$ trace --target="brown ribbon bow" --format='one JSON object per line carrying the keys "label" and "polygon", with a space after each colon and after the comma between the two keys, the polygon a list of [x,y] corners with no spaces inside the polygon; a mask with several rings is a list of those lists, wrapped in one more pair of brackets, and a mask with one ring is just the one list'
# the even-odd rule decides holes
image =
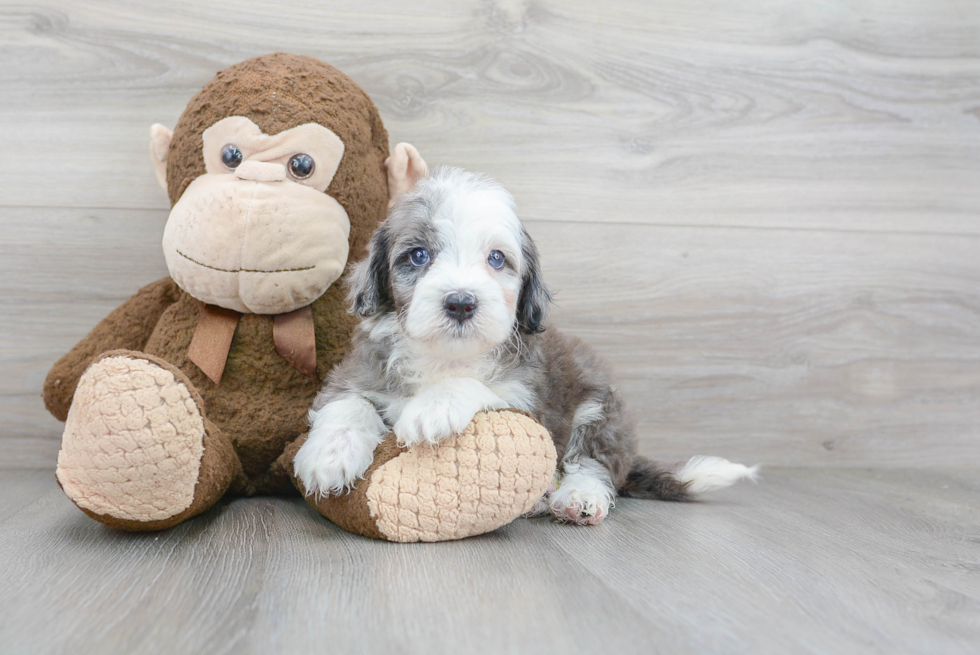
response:
{"label": "brown ribbon bow", "polygon": [[[204,305],[188,351],[188,358],[200,368],[216,385],[220,384],[234,334],[242,313],[212,305]],[[274,316],[273,337],[277,352],[293,366],[305,374],[316,379],[316,349],[314,325],[311,305],[289,313]]]}

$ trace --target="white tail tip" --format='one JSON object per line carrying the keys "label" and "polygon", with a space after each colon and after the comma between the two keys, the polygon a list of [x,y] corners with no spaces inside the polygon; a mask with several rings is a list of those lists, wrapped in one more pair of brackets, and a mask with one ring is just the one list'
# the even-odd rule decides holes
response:
{"label": "white tail tip", "polygon": [[687,490],[695,494],[725,488],[743,479],[748,479],[756,483],[759,465],[748,467],[742,464],[734,463],[719,457],[707,456],[694,456],[675,474],[679,481],[687,484]]}

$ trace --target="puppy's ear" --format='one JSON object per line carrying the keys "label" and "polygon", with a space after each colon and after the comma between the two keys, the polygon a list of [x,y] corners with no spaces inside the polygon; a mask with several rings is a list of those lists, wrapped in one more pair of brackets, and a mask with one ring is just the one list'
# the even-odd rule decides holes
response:
{"label": "puppy's ear", "polygon": [[391,301],[389,273],[389,259],[390,239],[386,224],[382,224],[370,241],[368,257],[355,266],[349,279],[349,290],[348,299],[351,313],[364,317],[374,316]]}
{"label": "puppy's ear", "polygon": [[527,333],[538,333],[544,330],[543,324],[551,302],[551,294],[543,282],[540,273],[538,251],[533,241],[522,227],[522,249],[525,265],[521,291],[517,306],[517,319],[520,329]]}

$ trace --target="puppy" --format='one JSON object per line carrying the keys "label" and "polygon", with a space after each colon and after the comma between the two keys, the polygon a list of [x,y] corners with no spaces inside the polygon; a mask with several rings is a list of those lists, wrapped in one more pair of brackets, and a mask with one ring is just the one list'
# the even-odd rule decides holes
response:
{"label": "puppy", "polygon": [[392,429],[403,445],[433,444],[464,429],[478,411],[511,407],[529,412],[551,432],[560,463],[555,486],[531,511],[578,524],[597,524],[606,517],[617,495],[682,501],[698,493],[728,486],[743,478],[755,479],[756,470],[715,457],[695,457],[676,471],[638,456],[634,431],[627,411],[598,355],[582,342],[545,324],[551,296],[541,278],[537,248],[517,218],[512,196],[491,179],[454,168],[441,168],[399,199],[372,239],[368,258],[355,267],[349,280],[352,311],[363,319],[346,359],[334,369],[310,412],[311,434],[294,459],[295,471],[310,494],[340,494],[349,489],[371,464],[375,448]]}

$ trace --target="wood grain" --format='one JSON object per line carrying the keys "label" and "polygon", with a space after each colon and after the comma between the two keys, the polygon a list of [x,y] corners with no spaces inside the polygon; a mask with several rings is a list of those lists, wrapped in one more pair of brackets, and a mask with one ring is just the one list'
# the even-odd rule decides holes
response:
{"label": "wood grain", "polygon": [[[643,453],[672,461],[707,452],[747,461],[781,465],[937,466],[980,461],[980,355],[977,338],[980,309],[980,264],[974,239],[960,236],[856,233],[848,236],[845,250],[838,233],[816,232],[802,241],[794,231],[527,221],[528,229],[541,245],[545,277],[556,293],[554,324],[589,341],[609,360],[637,417]],[[0,338],[18,346],[0,354],[10,374],[0,381],[0,396],[10,408],[5,442],[10,466],[50,466],[56,453],[61,424],[46,414],[37,392],[50,365],[95,323],[141,285],[167,274],[158,245],[167,212],[139,210],[0,209],[0,215],[21,240],[0,263],[22,274],[0,277],[0,287],[6,311],[0,312]],[[77,273],[56,281],[46,267]]]}
{"label": "wood grain", "polygon": [[[952,0],[927,4],[863,2],[817,10],[773,0],[738,9],[718,0],[702,3],[632,4],[428,2],[411,8],[393,1],[374,3],[369,13],[356,3],[294,2],[288,15],[260,2],[242,2],[230,13],[221,2],[173,2],[163,17],[150,2],[35,3],[5,10],[16,65],[3,71],[5,119],[11,150],[24,156],[0,161],[2,179],[12,182],[4,200],[8,204],[147,208],[163,206],[145,158],[146,127],[155,121],[173,124],[187,99],[220,68],[252,55],[287,47],[336,63],[360,82],[378,103],[394,139],[417,141],[432,161],[466,166],[493,174],[516,192],[529,216],[557,220],[605,220],[714,225],[720,224],[977,233],[980,78],[980,8]],[[52,150],[90,164],[60,176],[57,188],[42,194],[34,189]],[[126,170],[127,184],[104,184]]]}
{"label": "wood grain", "polygon": [[0,467],[52,466],[60,428],[38,401],[48,366],[121,300],[166,272],[158,245],[168,206],[146,156],[149,124],[174,124],[185,103],[217,70],[252,55],[282,49],[323,57],[352,75],[377,101],[393,141],[413,141],[431,163],[460,165],[494,175],[511,189],[545,256],[546,277],[558,291],[557,324],[595,344],[611,362],[638,417],[644,453],[674,460],[700,451],[787,465],[938,466],[980,462],[980,5],[953,0],[801,5],[784,0],[763,0],[736,7],[726,2],[468,2],[376,3],[296,1],[286,10],[264,3],[114,1],[71,3],[40,1],[0,5],[0,134],[0,368]]}
{"label": "wood grain", "polygon": [[546,519],[520,520],[492,534],[458,542],[406,545],[376,542],[344,533],[312,512],[300,499],[237,499],[164,533],[139,535],[114,532],[86,518],[57,488],[50,472],[14,471],[0,477],[0,628],[4,652],[76,652],[131,653],[184,652],[245,653],[333,651],[349,653],[406,652],[454,653],[467,652],[559,653],[634,652],[705,653],[974,653],[980,645],[980,565],[977,471],[900,471],[810,469],[767,470],[763,484],[737,487],[697,504],[673,504],[623,499],[602,526],[591,528],[557,525]]}

